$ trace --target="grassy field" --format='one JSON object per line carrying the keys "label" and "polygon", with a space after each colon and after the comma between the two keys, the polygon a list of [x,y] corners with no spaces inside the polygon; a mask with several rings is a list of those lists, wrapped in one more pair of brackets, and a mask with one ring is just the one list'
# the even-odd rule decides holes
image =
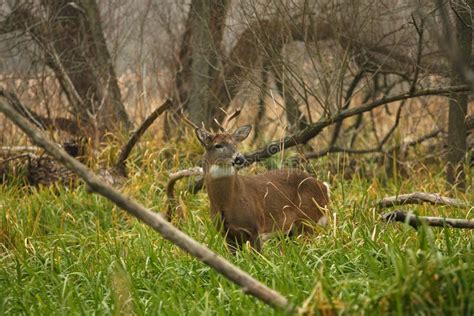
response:
{"label": "grassy field", "polygon": [[[32,189],[16,184],[0,185],[0,314],[10,315],[23,314],[50,315],[84,314],[245,315],[281,314],[249,296],[209,268],[177,248],[103,198],[87,193],[83,185],[73,189],[56,187]],[[373,207],[373,203],[382,196],[415,191],[445,192],[443,172],[426,170],[412,174],[410,178],[391,180],[382,185],[384,179],[366,179],[356,176],[346,181],[337,175],[328,177],[323,163],[319,163],[320,177],[331,182],[334,214],[328,227],[318,229],[318,234],[291,239],[281,237],[267,241],[261,254],[245,249],[233,258],[224,248],[223,239],[210,222],[206,192],[184,195],[181,202],[185,207],[182,216],[173,222],[184,231],[286,296],[308,314],[439,314],[474,315],[474,264],[473,235],[472,231],[423,227],[418,231],[400,223],[388,224],[380,221],[380,214],[384,212]],[[142,151],[132,159],[131,177],[122,190],[153,210],[163,210],[165,203],[164,187],[168,170],[177,169],[182,161],[192,161],[194,157],[170,155],[162,151]],[[473,218],[473,211],[423,205],[408,208],[418,214]],[[469,194],[456,196],[465,201],[474,201],[472,190]]]}

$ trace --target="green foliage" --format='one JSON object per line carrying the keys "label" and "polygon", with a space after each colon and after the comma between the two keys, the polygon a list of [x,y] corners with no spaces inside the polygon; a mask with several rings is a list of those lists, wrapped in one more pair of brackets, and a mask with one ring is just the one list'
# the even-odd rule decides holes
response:
{"label": "green foliage", "polygon": [[[86,314],[247,315],[266,315],[279,313],[250,297],[211,269],[185,253],[101,197],[87,193],[83,186],[74,189],[52,188],[25,189],[18,184],[0,185],[0,314],[32,314],[45,315]],[[442,174],[425,173],[408,179],[387,180],[383,186],[376,178],[368,180],[358,176],[346,181],[337,175],[331,178],[333,190],[333,215],[327,228],[318,228],[317,234],[290,239],[282,236],[267,241],[261,255],[245,249],[233,257],[226,250],[221,236],[209,220],[207,196],[202,192],[196,195],[184,194],[180,196],[184,211],[174,222],[185,232],[224,256],[260,280],[287,296],[306,313],[381,314],[453,314],[466,315],[474,313],[474,264],[473,235],[471,231],[422,227],[418,232],[408,226],[399,223],[389,224],[382,222],[379,217],[382,211],[373,208],[373,202],[385,195],[415,191],[443,191]],[[143,150],[131,158],[131,178],[122,190],[156,212],[165,208],[164,186],[168,170],[177,170],[198,161],[198,156],[176,155],[184,148],[163,148],[159,151]],[[435,215],[465,218],[473,218],[469,211],[423,205],[409,208],[421,215]],[[458,197],[467,201],[473,200],[472,194]],[[184,189],[188,183],[183,180],[178,189]]]}

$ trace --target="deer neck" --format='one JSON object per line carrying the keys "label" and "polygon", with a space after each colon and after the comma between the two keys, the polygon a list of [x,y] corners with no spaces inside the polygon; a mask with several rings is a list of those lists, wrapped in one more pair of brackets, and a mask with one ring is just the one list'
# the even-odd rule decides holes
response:
{"label": "deer neck", "polygon": [[223,209],[232,202],[232,198],[235,192],[239,191],[240,184],[239,177],[236,170],[233,166],[229,165],[211,165],[209,169],[206,173],[205,177],[207,189],[210,201],[216,208]]}

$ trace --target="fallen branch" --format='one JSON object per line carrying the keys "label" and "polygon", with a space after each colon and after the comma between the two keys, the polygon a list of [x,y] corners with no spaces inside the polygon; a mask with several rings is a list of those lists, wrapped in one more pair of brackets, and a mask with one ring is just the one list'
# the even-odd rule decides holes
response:
{"label": "fallen branch", "polygon": [[447,227],[447,226],[455,228],[474,229],[474,221],[470,220],[451,218],[436,217],[424,216],[418,216],[398,210],[382,215],[382,218],[388,222],[395,221],[407,223],[416,229],[424,223],[429,226],[443,227]]}
{"label": "fallen branch", "polygon": [[36,153],[41,150],[42,150],[42,148],[35,146],[0,146],[0,153],[7,153],[7,154],[19,152],[23,152]]}
{"label": "fallen branch", "polygon": [[150,114],[143,122],[139,127],[132,135],[127,143],[122,149],[119,155],[116,163],[115,168],[123,177],[127,177],[126,161],[131,151],[138,141],[143,134],[160,115],[171,107],[173,103],[169,98],[164,103]]}
{"label": "fallen branch", "polygon": [[460,208],[469,208],[473,206],[460,200],[452,198],[442,196],[436,193],[413,192],[415,193],[403,194],[395,196],[386,197],[377,203],[377,206],[385,208],[399,205],[412,204],[420,204],[426,202],[437,205],[446,205],[455,207]]}
{"label": "fallen branch", "polygon": [[173,212],[174,214],[173,210],[176,206],[176,200],[174,196],[174,186],[177,181],[185,177],[196,176],[203,175],[203,169],[200,167],[194,167],[192,168],[178,171],[170,174],[169,179],[166,186],[166,192],[168,201],[168,205],[166,211],[166,217],[169,221]]}
{"label": "fallen branch", "polygon": [[4,164],[11,161],[24,158],[28,158],[28,160],[31,160],[32,158],[36,158],[36,156],[28,153],[19,155],[11,157],[10,157],[1,161],[0,160],[0,165]]}
{"label": "fallen branch", "polygon": [[233,282],[241,286],[244,292],[250,294],[271,306],[291,311],[292,307],[286,298],[279,293],[263,284],[225,259],[193,239],[172,225],[161,215],[147,209],[133,200],[126,197],[112,187],[103,182],[99,177],[92,172],[84,165],[73,158],[57,145],[46,138],[43,133],[35,127],[10,106],[10,104],[2,98],[0,98],[0,112],[2,112],[26,133],[36,145],[40,146],[53,157],[84,180],[87,184],[92,192],[95,192],[105,197],[113,202],[118,206],[149,226],[159,233],[164,237],[182,249],[214,269]]}
{"label": "fallen branch", "polygon": [[371,111],[376,108],[389,103],[422,96],[435,95],[442,95],[454,92],[460,92],[469,91],[469,87],[466,85],[462,85],[445,88],[420,90],[412,93],[406,93],[395,96],[384,98],[342,111],[328,118],[323,118],[317,122],[309,125],[301,131],[286,137],[282,140],[274,141],[261,149],[245,155],[248,164],[265,159],[283,150],[299,144],[304,144],[316,136],[325,128],[333,124],[352,116]]}

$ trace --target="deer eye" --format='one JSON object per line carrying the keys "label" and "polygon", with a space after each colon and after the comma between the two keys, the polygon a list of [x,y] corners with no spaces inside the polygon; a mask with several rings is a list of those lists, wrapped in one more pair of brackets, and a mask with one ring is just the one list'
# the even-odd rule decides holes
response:
{"label": "deer eye", "polygon": [[215,144],[214,147],[216,149],[222,149],[223,147],[223,145],[221,144]]}

